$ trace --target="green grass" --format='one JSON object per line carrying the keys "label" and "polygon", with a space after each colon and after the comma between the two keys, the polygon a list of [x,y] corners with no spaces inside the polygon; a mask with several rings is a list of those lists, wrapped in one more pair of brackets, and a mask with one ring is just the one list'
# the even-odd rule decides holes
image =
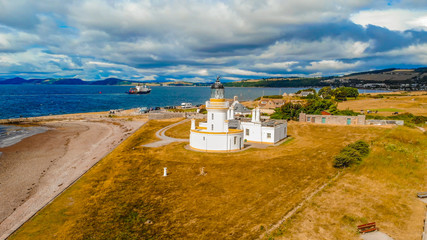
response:
{"label": "green grass", "polygon": [[379,109],[371,109],[373,110],[369,109],[372,111],[385,112],[402,112],[403,110],[395,108],[381,108]]}

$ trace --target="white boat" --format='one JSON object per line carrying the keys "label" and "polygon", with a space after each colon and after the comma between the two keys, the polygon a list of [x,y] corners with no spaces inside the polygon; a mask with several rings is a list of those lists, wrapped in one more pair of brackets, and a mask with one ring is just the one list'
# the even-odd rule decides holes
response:
{"label": "white boat", "polygon": [[133,88],[132,88],[127,92],[130,94],[147,94],[151,92],[151,89],[149,88],[145,85],[138,85]]}

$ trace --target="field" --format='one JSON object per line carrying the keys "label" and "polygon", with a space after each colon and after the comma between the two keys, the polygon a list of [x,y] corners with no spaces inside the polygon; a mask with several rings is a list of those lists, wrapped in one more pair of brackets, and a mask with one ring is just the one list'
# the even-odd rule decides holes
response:
{"label": "field", "polygon": [[[397,112],[402,113],[407,112],[411,113],[415,115],[420,115],[427,116],[427,94],[424,90],[424,92],[419,92],[411,93],[414,95],[408,96],[389,96],[385,95],[384,98],[372,98],[362,97],[357,100],[345,101],[338,104],[338,109],[342,110],[349,109],[358,112],[361,110],[367,111],[368,110],[374,111],[376,110],[378,111],[377,115],[388,116],[392,115],[393,112]],[[371,95],[379,95],[379,93]]]}
{"label": "field", "polygon": [[398,127],[386,131],[384,135],[373,142],[372,151],[362,164],[349,170],[335,182],[329,186],[322,192],[316,196],[292,219],[281,226],[271,237],[275,239],[360,239],[357,229],[357,225],[369,222],[376,222],[381,231],[386,233],[396,240],[421,239],[426,208],[425,204],[416,198],[416,192],[427,191],[427,134],[422,134],[421,131],[404,127]]}
{"label": "field", "polygon": [[[200,153],[184,149],[185,143],[175,143],[159,148],[145,148],[140,145],[156,140],[155,131],[176,121],[163,121],[149,122],[102,160],[78,181],[17,231],[10,239],[221,239],[253,239],[260,236],[309,194],[338,173],[332,166],[333,157],[346,145],[360,139],[380,144],[377,139],[392,130],[388,128],[370,127],[313,125],[290,122],[288,133],[294,139],[276,147],[269,147],[265,149],[251,149],[237,153]],[[188,137],[188,132],[182,125],[169,130],[167,134],[183,138]],[[167,167],[170,175],[162,178],[163,167]],[[309,235],[312,230],[306,226],[300,230]],[[419,168],[425,159],[418,155]],[[200,170],[203,166],[207,175],[200,175]],[[405,209],[410,214],[413,207],[408,205]],[[414,169],[415,176],[419,177],[419,169]],[[406,216],[399,216],[399,221],[404,221]],[[390,224],[395,224],[396,218],[392,218]],[[418,220],[418,215],[409,215]],[[294,233],[288,232],[293,240]],[[274,234],[279,235],[285,232],[281,231]],[[404,182],[413,184],[413,180]],[[359,218],[353,224],[361,222]],[[383,214],[388,214],[386,207]],[[341,182],[339,177],[337,184]]]}

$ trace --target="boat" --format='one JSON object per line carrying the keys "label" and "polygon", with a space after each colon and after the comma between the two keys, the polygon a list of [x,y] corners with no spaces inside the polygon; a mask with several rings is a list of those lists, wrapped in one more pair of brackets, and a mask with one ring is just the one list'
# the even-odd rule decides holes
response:
{"label": "boat", "polygon": [[151,89],[149,88],[145,85],[138,85],[132,88],[128,91],[128,94],[147,94],[151,92]]}

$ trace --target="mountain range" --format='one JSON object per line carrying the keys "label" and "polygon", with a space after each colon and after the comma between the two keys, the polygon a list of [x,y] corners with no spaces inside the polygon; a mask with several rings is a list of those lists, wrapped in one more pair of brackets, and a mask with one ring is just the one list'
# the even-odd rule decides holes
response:
{"label": "mountain range", "polygon": [[77,78],[63,78],[55,79],[57,78],[39,79],[28,79],[28,80],[18,77],[14,77],[16,78],[4,79],[0,79],[0,84],[34,84],[57,85],[130,85],[138,83],[139,82],[119,79],[117,78],[108,78],[103,80],[93,81],[85,81],[81,79]]}
{"label": "mountain range", "polygon": [[[240,81],[222,81],[225,86],[232,87],[284,87],[335,86],[350,86],[362,88],[367,87],[396,88],[394,89],[409,88],[423,89],[427,87],[427,68],[403,69],[390,68],[388,69],[354,73],[343,76],[315,77],[310,78],[302,77],[283,77],[252,79],[247,79]],[[117,78],[108,78],[103,80],[93,81],[87,81],[77,78],[57,78],[35,79],[25,79],[17,77],[6,79],[0,79],[0,84],[29,84],[62,85],[135,85],[142,82],[128,80],[124,80]],[[144,81],[148,83],[155,85],[182,86],[208,86],[213,82],[198,83],[179,81],[178,82],[161,80],[155,80],[153,81]]]}

